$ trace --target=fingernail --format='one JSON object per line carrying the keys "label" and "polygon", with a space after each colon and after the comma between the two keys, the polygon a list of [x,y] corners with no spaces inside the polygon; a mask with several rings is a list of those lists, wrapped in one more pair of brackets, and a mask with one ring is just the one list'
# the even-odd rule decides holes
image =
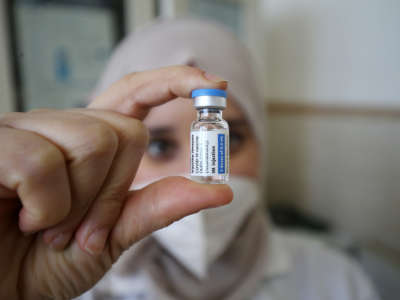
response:
{"label": "fingernail", "polygon": [[108,235],[109,231],[108,229],[98,229],[91,233],[91,234],[87,240],[85,245],[85,249],[89,254],[94,255],[98,255],[102,253],[104,249]]}
{"label": "fingernail", "polygon": [[68,232],[64,232],[57,235],[53,238],[50,244],[50,247],[54,249],[59,251],[64,249],[67,245],[71,238],[72,234],[73,233]]}
{"label": "fingernail", "polygon": [[205,74],[204,72],[204,77],[209,80],[217,83],[226,82],[228,81],[216,75],[212,74],[206,72]]}

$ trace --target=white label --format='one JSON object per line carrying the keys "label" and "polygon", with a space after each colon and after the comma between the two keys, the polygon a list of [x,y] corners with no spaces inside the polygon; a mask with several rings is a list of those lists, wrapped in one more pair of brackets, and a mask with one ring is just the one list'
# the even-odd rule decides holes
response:
{"label": "white label", "polygon": [[204,176],[223,175],[228,174],[229,168],[229,134],[227,130],[223,129],[216,130],[208,130],[191,131],[191,176]]}

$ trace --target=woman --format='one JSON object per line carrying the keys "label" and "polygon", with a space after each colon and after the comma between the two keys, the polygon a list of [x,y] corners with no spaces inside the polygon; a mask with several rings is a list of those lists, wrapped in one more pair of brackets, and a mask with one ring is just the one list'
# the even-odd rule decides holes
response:
{"label": "woman", "polygon": [[[263,102],[256,84],[257,80],[247,51],[232,35],[216,24],[192,20],[179,20],[157,23],[125,39],[115,52],[98,87],[98,93],[126,74],[165,66],[183,64],[200,68],[221,76],[229,82],[228,95],[228,106],[223,115],[230,125],[230,185],[234,193],[234,200],[228,206],[207,210],[187,217],[157,232],[126,253],[122,258],[94,289],[83,295],[81,299],[288,299],[378,299],[368,280],[354,262],[314,240],[300,236],[281,233],[273,229],[262,209],[261,201],[264,197],[266,137]],[[190,149],[189,140],[190,123],[196,118],[196,113],[190,102],[180,97],[173,101],[152,110],[144,121],[150,132],[150,141],[132,186],[133,189],[142,187],[160,178],[172,175],[184,175],[188,174]]]}

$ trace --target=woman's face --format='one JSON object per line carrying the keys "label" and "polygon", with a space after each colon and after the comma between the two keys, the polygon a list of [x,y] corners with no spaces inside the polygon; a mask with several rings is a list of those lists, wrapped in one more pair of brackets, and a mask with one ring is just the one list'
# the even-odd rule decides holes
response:
{"label": "woman's face", "polygon": [[[196,119],[196,111],[191,100],[178,98],[173,101],[153,109],[146,118],[144,122],[149,129],[150,139],[148,147],[139,167],[135,180],[135,184],[149,181],[169,175],[186,174],[190,173],[190,129],[192,121]],[[228,99],[228,103],[227,107],[223,112],[223,118],[229,123],[230,133],[230,174],[257,178],[259,169],[259,159],[260,155],[258,145],[252,130],[239,106]]]}

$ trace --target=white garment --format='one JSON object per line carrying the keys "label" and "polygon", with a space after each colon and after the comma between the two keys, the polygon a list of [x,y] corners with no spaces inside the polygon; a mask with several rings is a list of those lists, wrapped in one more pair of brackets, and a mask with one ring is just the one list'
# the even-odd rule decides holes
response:
{"label": "white garment", "polygon": [[[263,279],[259,282],[251,295],[243,299],[256,300],[373,300],[379,299],[368,279],[357,264],[347,257],[332,249],[322,242],[304,235],[283,232],[276,230],[270,230],[268,234],[268,254],[264,269]],[[151,276],[143,267],[122,276],[118,274],[118,269],[121,264],[125,264],[135,250],[131,249],[126,253],[119,263],[91,290],[76,299],[83,300],[100,300],[104,299],[135,300],[177,300],[167,295],[155,285]]]}

